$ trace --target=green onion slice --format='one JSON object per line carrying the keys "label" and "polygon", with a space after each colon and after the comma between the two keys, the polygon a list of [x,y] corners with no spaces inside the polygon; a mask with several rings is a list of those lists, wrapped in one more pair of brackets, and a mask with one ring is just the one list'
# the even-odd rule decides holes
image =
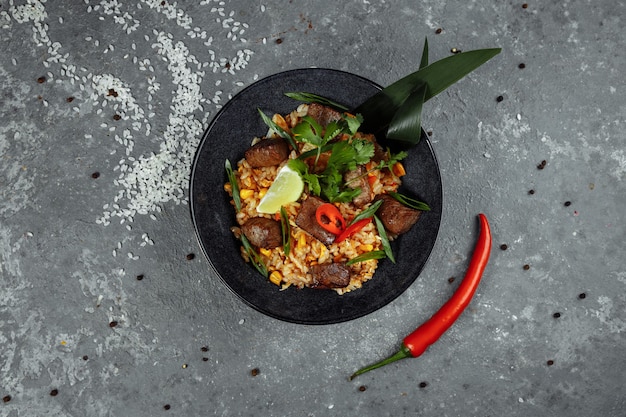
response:
{"label": "green onion slice", "polygon": [[404,205],[411,208],[422,211],[429,211],[431,210],[430,206],[425,203],[395,192],[390,191],[388,194]]}
{"label": "green onion slice", "polygon": [[312,93],[302,92],[288,92],[284,95],[293,99],[307,103],[315,103],[333,107],[340,110],[346,111],[350,110],[345,106],[324,97]]}
{"label": "green onion slice", "polygon": [[267,126],[272,130],[278,134],[281,138],[285,139],[292,148],[298,152],[298,148],[293,138],[289,133],[273,122],[271,118],[261,111],[263,110],[257,109],[262,119]]}
{"label": "green onion slice", "polygon": [[361,262],[374,259],[382,259],[386,257],[385,251],[381,250],[375,250],[377,251],[373,251],[367,252],[353,258],[346,262],[346,265],[350,265]]}
{"label": "green onion slice", "polygon": [[227,173],[228,179],[231,185],[232,192],[232,196],[237,212],[241,211],[241,203],[239,189],[236,177],[233,171],[230,161],[226,158],[225,164],[225,168]]}
{"label": "green onion slice", "polygon": [[349,224],[353,224],[361,220],[373,217],[376,212],[383,202],[383,200],[379,200],[372,204],[371,206],[364,210],[356,216],[354,218]]}
{"label": "green onion slice", "polygon": [[281,225],[283,246],[283,250],[286,256],[289,256],[291,247],[291,236],[289,219],[285,208],[282,205],[280,210],[281,220]]}
{"label": "green onion slice", "polygon": [[383,247],[384,252],[391,262],[396,263],[387,234],[381,220],[375,215],[374,218],[378,232],[381,238],[381,242]]}
{"label": "green onion slice", "polygon": [[256,250],[252,246],[248,240],[242,232],[240,239],[243,245],[245,250],[248,255],[251,262],[255,268],[260,273],[267,279],[269,275],[268,270],[266,266]]}

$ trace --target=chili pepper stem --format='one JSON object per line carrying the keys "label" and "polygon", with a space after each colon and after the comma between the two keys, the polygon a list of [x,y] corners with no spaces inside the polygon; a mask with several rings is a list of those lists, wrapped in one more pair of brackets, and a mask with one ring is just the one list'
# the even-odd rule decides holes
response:
{"label": "chili pepper stem", "polygon": [[395,353],[389,357],[373,364],[360,369],[350,376],[349,380],[353,380],[357,376],[367,372],[373,370],[404,358],[412,357],[410,350],[402,343],[400,350]]}

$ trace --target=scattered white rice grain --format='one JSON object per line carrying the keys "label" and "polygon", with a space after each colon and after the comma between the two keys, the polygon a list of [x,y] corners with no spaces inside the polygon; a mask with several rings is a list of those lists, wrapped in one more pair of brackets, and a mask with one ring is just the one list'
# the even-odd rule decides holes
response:
{"label": "scattered white rice grain", "polygon": [[157,220],[157,218],[154,214],[150,214],[150,218],[153,220]]}

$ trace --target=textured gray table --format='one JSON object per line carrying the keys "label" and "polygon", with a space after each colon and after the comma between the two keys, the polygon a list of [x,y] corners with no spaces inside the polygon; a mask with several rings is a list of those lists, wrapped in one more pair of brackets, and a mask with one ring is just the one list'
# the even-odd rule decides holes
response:
{"label": "textured gray table", "polygon": [[[134,416],[171,415],[314,416],[337,415],[384,416],[626,416],[624,388],[626,315],[625,216],[626,197],[625,82],[626,7],[623,1],[516,2],[414,1],[198,1],[78,1],[0,0],[0,395],[1,416]],[[349,71],[386,85],[415,70],[425,36],[429,39],[432,60],[449,56],[451,49],[504,48],[499,56],[427,104],[424,117],[441,166],[445,190],[444,219],[435,249],[422,275],[404,294],[382,309],[352,322],[325,326],[302,326],[267,318],[244,304],[212,275],[196,241],[186,202],[191,159],[203,131],[227,98],[259,79],[282,70],[315,66]],[[390,354],[403,337],[439,307],[456,288],[447,279],[462,276],[476,236],[475,214],[485,211],[493,224],[494,250],[491,263],[470,308],[445,336],[421,358],[404,361],[348,381],[354,369]]]}

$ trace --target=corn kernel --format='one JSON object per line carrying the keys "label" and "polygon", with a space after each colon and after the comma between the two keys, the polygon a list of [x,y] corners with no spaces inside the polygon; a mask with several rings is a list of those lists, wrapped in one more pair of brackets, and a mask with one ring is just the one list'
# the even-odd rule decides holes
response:
{"label": "corn kernel", "polygon": [[258,194],[259,198],[263,198],[263,197],[266,193],[268,189],[266,188],[262,188],[260,189]]}
{"label": "corn kernel", "polygon": [[276,285],[280,285],[282,281],[283,278],[280,272],[278,271],[274,271],[270,274],[269,279],[269,281]]}
{"label": "corn kernel", "polygon": [[250,189],[241,189],[239,194],[241,199],[246,199],[250,198],[254,196],[254,190]]}
{"label": "corn kernel", "polygon": [[261,254],[267,257],[270,257],[272,252],[271,250],[264,248],[260,248],[259,251]]}
{"label": "corn kernel", "polygon": [[305,248],[306,246],[306,238],[304,234],[305,233],[301,233],[298,238],[298,248],[301,249]]}
{"label": "corn kernel", "polygon": [[325,245],[321,244],[320,247],[319,253],[319,257],[320,259],[324,257],[326,255],[327,249]]}
{"label": "corn kernel", "polygon": [[373,245],[371,244],[363,244],[359,246],[359,250],[363,252],[371,252],[373,249]]}

